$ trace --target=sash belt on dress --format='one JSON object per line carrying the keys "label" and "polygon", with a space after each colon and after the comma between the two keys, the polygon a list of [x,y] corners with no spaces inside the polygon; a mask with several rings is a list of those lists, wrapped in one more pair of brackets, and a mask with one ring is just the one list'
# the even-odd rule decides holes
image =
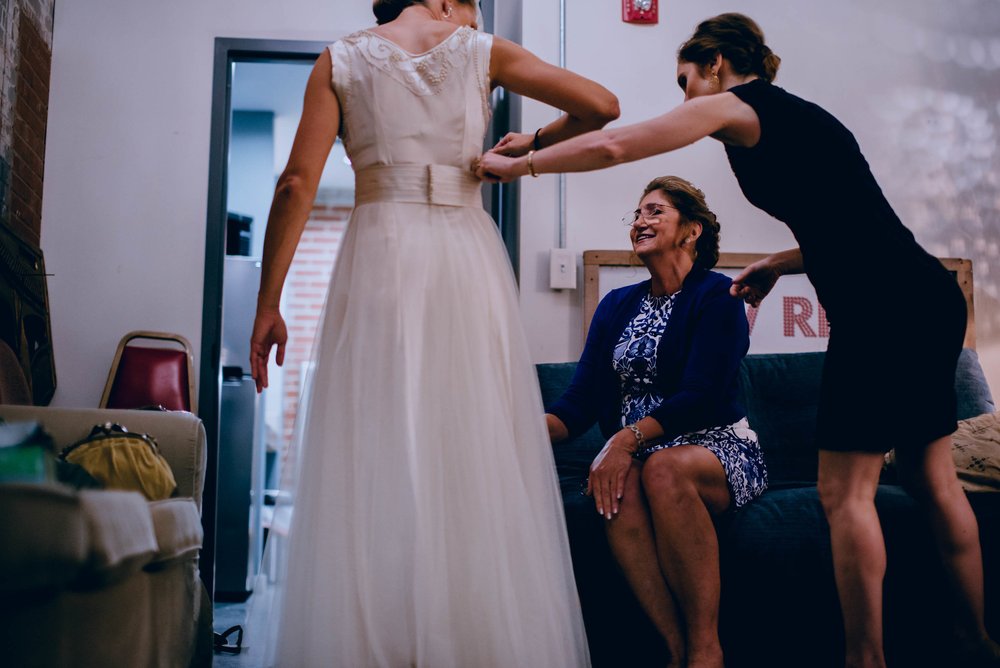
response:
{"label": "sash belt on dress", "polygon": [[355,205],[375,202],[403,202],[450,206],[482,208],[481,183],[468,169],[445,165],[394,164],[390,165],[375,165],[357,171],[355,177]]}

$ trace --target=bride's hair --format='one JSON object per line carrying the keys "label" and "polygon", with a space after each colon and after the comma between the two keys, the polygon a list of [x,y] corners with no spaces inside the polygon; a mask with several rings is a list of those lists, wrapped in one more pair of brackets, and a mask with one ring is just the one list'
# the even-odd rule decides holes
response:
{"label": "bride's hair", "polygon": [[[374,0],[373,5],[373,12],[375,16],[377,24],[381,25],[397,18],[403,10],[410,6],[418,4],[422,5],[426,5],[426,0]],[[476,0],[455,0],[458,4],[471,5],[475,5]]]}

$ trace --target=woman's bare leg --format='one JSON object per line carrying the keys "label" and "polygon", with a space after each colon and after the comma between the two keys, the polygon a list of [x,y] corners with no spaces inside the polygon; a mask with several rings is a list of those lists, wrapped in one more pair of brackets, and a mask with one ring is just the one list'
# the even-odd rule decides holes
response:
{"label": "woman's bare leg", "polygon": [[882,453],[852,452],[838,452],[821,450],[819,454],[819,470],[818,489],[830,528],[834,573],[842,611],[846,640],[845,663],[848,668],[885,668],[883,641],[882,608],[883,585],[886,563],[884,539],[874,503],[874,498],[883,461]]}
{"label": "woman's bare leg", "polygon": [[719,548],[712,516],[722,512],[730,505],[730,496],[723,468],[715,454],[700,446],[679,446],[654,453],[643,466],[642,482],[653,520],[659,565],[674,596],[686,629],[687,665],[691,668],[722,668],[723,654],[718,632],[720,593]]}
{"label": "woman's bare leg", "polygon": [[685,657],[684,636],[677,609],[659,565],[649,512],[640,484],[642,464],[634,462],[626,477],[625,488],[618,515],[605,522],[606,531],[611,549],[642,608],[665,640],[670,656],[670,668],[678,668],[684,665]]}
{"label": "woman's bare leg", "polygon": [[927,514],[945,570],[956,594],[956,608],[962,634],[973,648],[987,655],[992,653],[996,661],[1000,662],[1000,649],[987,635],[984,618],[984,576],[977,520],[956,475],[951,452],[953,439],[948,435],[931,443],[926,450],[913,452],[898,450],[896,457],[903,485],[921,504]]}

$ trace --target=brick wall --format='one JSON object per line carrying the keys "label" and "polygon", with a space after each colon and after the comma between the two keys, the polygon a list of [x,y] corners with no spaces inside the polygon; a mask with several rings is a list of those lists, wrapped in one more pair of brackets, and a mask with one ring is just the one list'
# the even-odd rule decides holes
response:
{"label": "brick wall", "polygon": [[0,5],[0,118],[0,222],[5,224],[19,237],[36,246],[40,243],[41,204],[44,169],[45,140],[48,106],[54,0],[4,0]]}
{"label": "brick wall", "polygon": [[41,205],[48,106],[54,0],[0,0],[0,340],[13,351],[29,384],[33,403],[46,405],[55,392],[56,377],[50,330],[44,260],[40,249]]}
{"label": "brick wall", "polygon": [[325,204],[320,202],[314,207],[289,270],[284,293],[284,313],[289,332],[284,368],[283,446],[289,442],[293,431],[301,386],[303,367],[310,357],[333,266],[352,207],[344,204]]}
{"label": "brick wall", "polygon": [[7,91],[9,87],[7,78],[8,70],[7,65],[10,40],[8,36],[9,17],[11,10],[8,2],[4,0],[0,5],[0,220],[5,220],[7,216],[6,211],[6,195],[9,182],[7,152],[3,149],[6,130],[9,126],[9,114],[6,109],[6,103],[8,96]]}

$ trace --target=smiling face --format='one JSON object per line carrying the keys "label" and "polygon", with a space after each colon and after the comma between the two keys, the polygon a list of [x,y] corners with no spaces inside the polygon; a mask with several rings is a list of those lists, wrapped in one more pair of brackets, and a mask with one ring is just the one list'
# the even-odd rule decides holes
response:
{"label": "smiling face", "polygon": [[642,213],[630,227],[630,236],[635,254],[645,262],[648,258],[669,253],[674,253],[685,247],[684,240],[690,236],[690,225],[683,222],[679,213],[665,193],[660,190],[653,190],[640,200],[638,209]]}

